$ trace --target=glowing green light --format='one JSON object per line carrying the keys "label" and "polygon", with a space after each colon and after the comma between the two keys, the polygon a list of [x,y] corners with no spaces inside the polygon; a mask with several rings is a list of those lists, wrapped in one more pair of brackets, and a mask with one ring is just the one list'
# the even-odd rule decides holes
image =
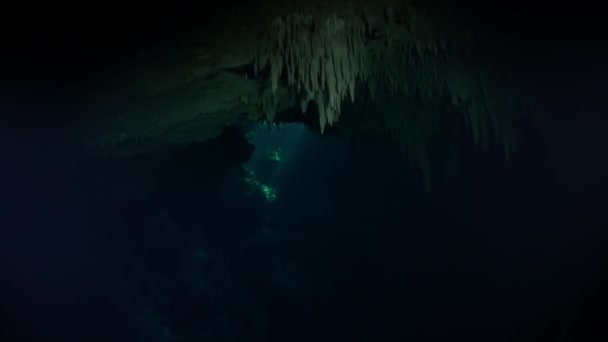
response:
{"label": "glowing green light", "polygon": [[254,171],[248,168],[244,168],[247,176],[241,179],[249,185],[252,191],[258,191],[263,194],[267,202],[272,202],[276,200],[277,196],[276,189],[268,185],[262,183],[257,179],[256,179]]}
{"label": "glowing green light", "polygon": [[270,202],[274,202],[272,201],[276,200],[276,190],[266,185],[261,184],[261,189],[265,196],[267,201]]}
{"label": "glowing green light", "polygon": [[267,155],[269,159],[274,161],[279,162],[282,160],[282,149],[279,147],[273,150],[269,150],[267,153]]}

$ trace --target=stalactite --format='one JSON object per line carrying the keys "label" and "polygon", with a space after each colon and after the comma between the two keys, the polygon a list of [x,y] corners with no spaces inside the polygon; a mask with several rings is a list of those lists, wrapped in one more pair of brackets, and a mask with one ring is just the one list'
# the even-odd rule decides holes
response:
{"label": "stalactite", "polygon": [[[356,101],[357,89],[365,89],[373,99],[379,93],[387,93],[397,98],[403,98],[406,103],[419,105],[400,108],[401,113],[379,114],[385,116],[383,132],[400,145],[412,160],[416,160],[426,175],[429,167],[430,142],[444,116],[461,114],[474,141],[480,148],[485,149],[492,142],[503,144],[507,155],[514,145],[512,141],[513,124],[509,93],[499,80],[492,79],[482,65],[473,63],[466,54],[474,37],[468,32],[453,33],[441,26],[441,20],[431,20],[437,12],[420,10],[411,3],[399,4],[392,2],[357,2],[349,7],[342,4],[333,6],[329,3],[308,8],[304,6],[276,17],[262,36],[254,67],[256,73],[268,69],[273,95],[282,84],[299,97],[302,113],[306,112],[310,101],[314,101],[318,107],[320,132],[324,132],[326,125],[333,125],[339,120],[345,100]],[[378,36],[369,41],[369,36],[379,32]],[[273,119],[274,115],[267,115],[268,121]],[[378,123],[371,126],[379,130]]]}
{"label": "stalactite", "polygon": [[287,84],[303,96],[316,102],[322,113],[319,119],[320,129],[324,130],[326,124],[332,125],[340,118],[342,101],[347,98],[354,102],[356,82],[365,78],[366,52],[364,43],[366,24],[362,17],[353,13],[330,13],[320,20],[311,14],[297,11],[277,18],[271,24],[272,31],[264,37],[259,55],[255,62],[256,72],[269,66],[273,92],[277,90],[279,82],[284,73],[287,77]]}

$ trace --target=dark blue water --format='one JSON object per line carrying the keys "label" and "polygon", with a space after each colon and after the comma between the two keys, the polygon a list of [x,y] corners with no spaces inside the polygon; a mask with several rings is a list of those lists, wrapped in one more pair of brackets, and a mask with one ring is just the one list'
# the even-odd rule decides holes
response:
{"label": "dark blue water", "polygon": [[[606,162],[601,157],[605,140],[598,120],[595,125],[532,127],[510,163],[492,155],[483,157],[465,150],[449,150],[434,175],[433,191],[426,193],[420,173],[406,162],[395,148],[381,144],[356,144],[328,136],[320,136],[301,125],[285,125],[277,129],[255,128],[248,139],[256,148],[245,163],[212,169],[221,154],[205,148],[181,154],[125,161],[74,159],[68,149],[32,141],[6,153],[2,177],[4,186],[2,247],[4,308],[6,332],[29,338],[73,338],[125,340],[186,341],[202,338],[212,341],[354,340],[419,341],[464,338],[471,340],[559,341],[580,331],[603,286],[607,221],[602,200],[608,185]],[[261,190],[264,184],[277,196],[270,200]],[[247,182],[247,170],[253,170],[257,183]],[[227,144],[216,143],[216,150],[226,149]],[[561,140],[565,134],[578,139]],[[214,158],[199,161],[201,155]]]}

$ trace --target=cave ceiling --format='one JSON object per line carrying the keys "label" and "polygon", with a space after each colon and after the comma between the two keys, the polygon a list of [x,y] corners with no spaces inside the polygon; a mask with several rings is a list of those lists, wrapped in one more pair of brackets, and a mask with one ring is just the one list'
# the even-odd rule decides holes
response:
{"label": "cave ceiling", "polygon": [[[328,1],[238,2],[185,8],[177,12],[167,11],[167,23],[160,25],[162,14],[133,24],[139,33],[149,31],[147,35],[134,36],[94,62],[78,92],[83,114],[70,123],[67,134],[79,144],[92,151],[127,155],[207,141],[219,135],[226,126],[254,123],[302,122],[321,134],[336,134],[349,138],[369,137],[382,139],[398,145],[423,168],[428,167],[431,150],[447,136],[468,139],[482,149],[497,145],[508,155],[516,145],[517,120],[531,112],[519,94],[522,76],[529,76],[530,68],[521,68],[522,57],[530,46],[519,45],[518,34],[511,34],[504,24],[487,15],[466,1]],[[117,23],[114,35],[98,36],[101,48],[114,38],[125,34]],[[133,12],[123,18],[123,24],[135,16],[146,17],[145,12]],[[523,30],[513,23],[513,31]]]}

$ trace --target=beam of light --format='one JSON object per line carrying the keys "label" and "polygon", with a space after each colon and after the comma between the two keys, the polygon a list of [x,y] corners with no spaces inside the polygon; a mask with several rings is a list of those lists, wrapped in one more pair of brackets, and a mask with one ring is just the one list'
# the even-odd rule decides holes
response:
{"label": "beam of light", "polygon": [[248,162],[244,165],[247,175],[244,180],[251,186],[253,191],[257,191],[263,195],[268,203],[273,202],[280,197],[281,187],[285,179],[291,175],[292,169],[297,162],[298,154],[303,153],[309,144],[313,134],[307,127],[301,124],[283,124],[279,127],[273,124],[269,129],[266,124],[260,124],[251,131],[247,136],[250,142],[255,146],[255,150]]}

